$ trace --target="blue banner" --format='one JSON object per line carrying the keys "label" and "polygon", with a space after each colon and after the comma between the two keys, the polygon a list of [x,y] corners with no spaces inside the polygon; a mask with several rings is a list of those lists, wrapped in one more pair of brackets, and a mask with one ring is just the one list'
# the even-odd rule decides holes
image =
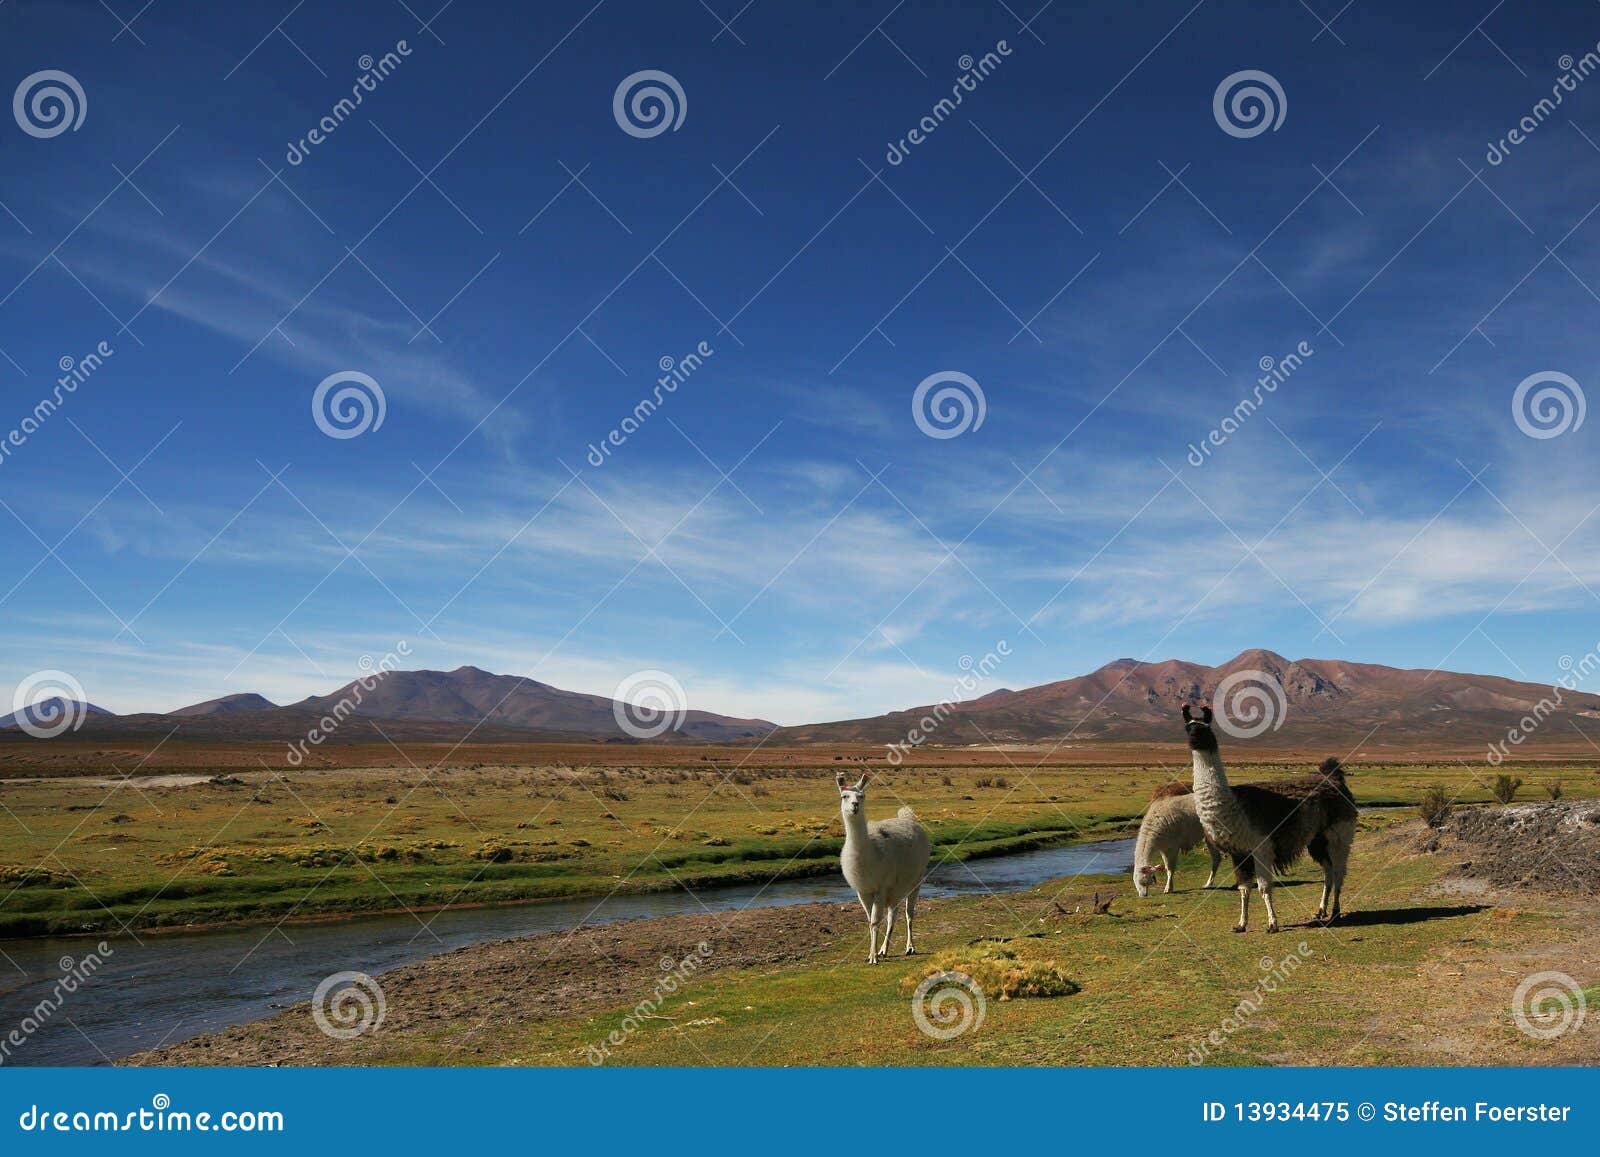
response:
{"label": "blue banner", "polygon": [[862,1146],[887,1152],[990,1152],[1044,1146],[1050,1151],[1099,1143],[1144,1151],[1171,1142],[1293,1144],[1293,1152],[1408,1152],[1447,1144],[1452,1154],[1519,1146],[1594,1146],[1599,1137],[1596,1102],[1600,1081],[1594,1069],[923,1069],[595,1069],[234,1069],[0,1070],[0,1151],[9,1154],[95,1146],[101,1151],[155,1152],[195,1146],[313,1154],[379,1145],[414,1154],[424,1147],[503,1142],[518,1151],[603,1153],[738,1147],[769,1157],[805,1157]]}

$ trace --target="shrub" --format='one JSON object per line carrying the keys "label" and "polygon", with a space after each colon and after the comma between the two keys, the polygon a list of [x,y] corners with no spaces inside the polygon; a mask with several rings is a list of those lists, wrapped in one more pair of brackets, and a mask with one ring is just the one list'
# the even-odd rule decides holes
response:
{"label": "shrub", "polygon": [[1564,792],[1563,783],[1559,778],[1544,785],[1544,789],[1551,800],[1556,801],[1562,799]]}
{"label": "shrub", "polygon": [[1057,960],[1024,960],[1002,944],[987,942],[961,949],[940,952],[921,968],[902,979],[900,986],[903,993],[910,995],[925,978],[944,972],[959,972],[971,977],[982,989],[986,997],[1004,1001],[1018,998],[1072,995],[1080,991],[1080,986],[1068,977]]}
{"label": "shrub", "polygon": [[1506,774],[1499,774],[1491,786],[1491,792],[1496,801],[1503,805],[1511,803],[1514,799],[1517,791],[1523,784],[1522,780]]}
{"label": "shrub", "polygon": [[1448,820],[1453,810],[1452,800],[1448,792],[1441,786],[1432,786],[1425,790],[1418,805],[1421,816],[1431,827],[1442,827]]}

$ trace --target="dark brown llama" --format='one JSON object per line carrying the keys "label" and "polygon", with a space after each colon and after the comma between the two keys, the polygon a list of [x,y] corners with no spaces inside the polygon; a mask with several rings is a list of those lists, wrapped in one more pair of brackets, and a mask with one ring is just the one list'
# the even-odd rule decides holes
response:
{"label": "dark brown llama", "polygon": [[1269,934],[1280,931],[1271,896],[1274,873],[1286,869],[1306,853],[1323,868],[1324,886],[1316,920],[1333,921],[1340,915],[1340,899],[1355,831],[1357,809],[1338,759],[1325,759],[1317,775],[1297,779],[1231,786],[1227,780],[1214,731],[1212,707],[1205,706],[1197,719],[1187,704],[1181,709],[1193,761],[1193,783],[1198,813],[1208,841],[1232,857],[1240,896],[1240,917],[1235,932],[1246,931],[1250,882],[1261,892],[1267,910]]}

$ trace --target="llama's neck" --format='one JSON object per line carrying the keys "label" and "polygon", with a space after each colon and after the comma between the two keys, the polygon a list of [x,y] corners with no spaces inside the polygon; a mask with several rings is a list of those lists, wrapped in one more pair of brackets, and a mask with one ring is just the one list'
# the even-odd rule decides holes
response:
{"label": "llama's neck", "polygon": [[854,845],[858,848],[867,847],[868,823],[864,808],[855,814],[841,813],[844,822],[846,846]]}
{"label": "llama's neck", "polygon": [[1228,782],[1219,752],[1194,749],[1193,753],[1193,782],[1197,814],[1207,835],[1217,842],[1226,846],[1236,840],[1244,840],[1250,835],[1251,826]]}

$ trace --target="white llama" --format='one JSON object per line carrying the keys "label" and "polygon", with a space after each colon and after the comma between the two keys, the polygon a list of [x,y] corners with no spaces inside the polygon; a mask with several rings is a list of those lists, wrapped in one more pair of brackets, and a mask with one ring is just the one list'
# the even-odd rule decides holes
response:
{"label": "white llama", "polygon": [[1158,791],[1150,803],[1139,829],[1134,858],[1134,885],[1139,896],[1146,897],[1156,875],[1158,861],[1166,874],[1164,893],[1173,892],[1174,865],[1181,854],[1204,843],[1211,857],[1211,868],[1204,887],[1212,887],[1221,858],[1221,851],[1207,840],[1197,812],[1196,798],[1186,785],[1175,785]]}
{"label": "white llama", "polygon": [[1267,912],[1269,934],[1280,930],[1272,899],[1273,874],[1286,868],[1306,852],[1323,868],[1324,886],[1316,920],[1335,921],[1340,914],[1340,900],[1358,815],[1340,760],[1325,759],[1317,775],[1298,779],[1232,786],[1227,779],[1212,724],[1214,711],[1208,705],[1196,719],[1187,703],[1181,709],[1192,754],[1194,794],[1198,813],[1208,840],[1233,857],[1241,908],[1235,932],[1246,931],[1251,880],[1261,893]]}
{"label": "white llama", "polygon": [[[870,772],[851,786],[842,773],[836,775],[846,836],[841,856],[843,875],[856,893],[869,921],[868,964],[878,964],[880,956],[887,955],[896,906],[904,903],[906,923],[906,955],[914,954],[913,923],[918,894],[930,860],[931,839],[910,808],[902,805],[895,818],[868,823],[864,814],[865,791]],[[877,931],[881,920],[882,926],[881,943]]]}

